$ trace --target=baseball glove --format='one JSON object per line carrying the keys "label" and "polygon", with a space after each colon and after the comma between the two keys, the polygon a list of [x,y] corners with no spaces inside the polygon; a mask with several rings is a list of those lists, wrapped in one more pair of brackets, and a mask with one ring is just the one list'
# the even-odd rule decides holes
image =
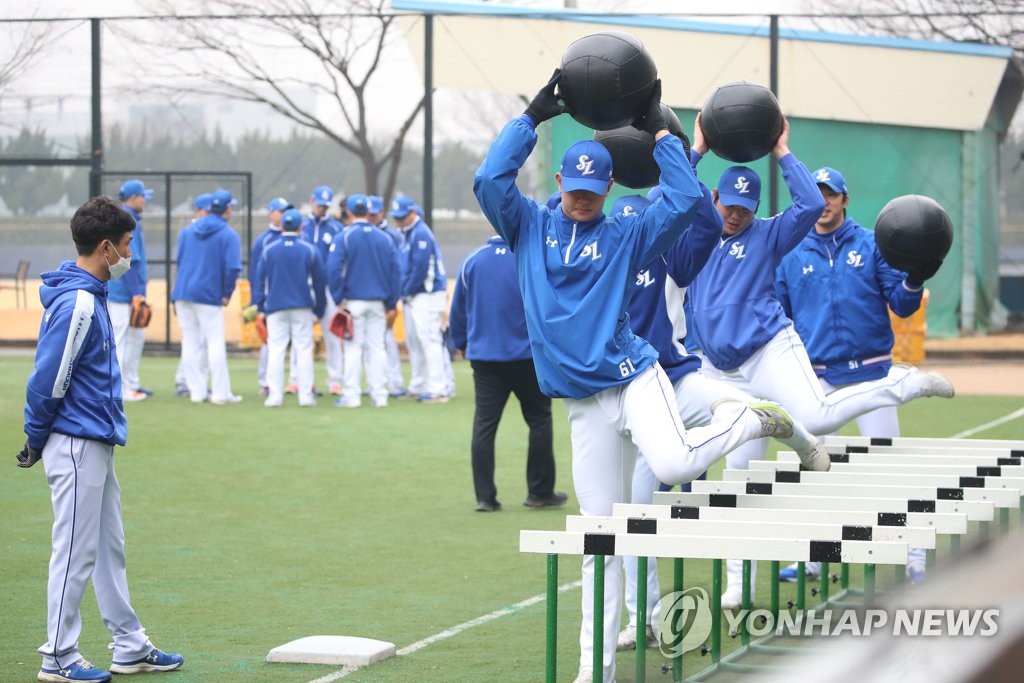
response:
{"label": "baseball glove", "polygon": [[254,322],[258,315],[258,309],[255,303],[247,306],[242,309],[242,317],[243,323],[249,323]]}
{"label": "baseball glove", "polygon": [[17,463],[19,467],[26,468],[30,468],[41,459],[41,450],[34,448],[26,441],[22,451],[17,454]]}
{"label": "baseball glove", "polygon": [[144,297],[140,295],[133,296],[131,304],[131,310],[129,322],[130,326],[134,328],[144,328],[149,325],[152,315],[152,309],[146,301]]}
{"label": "baseball glove", "polygon": [[268,335],[266,324],[265,316],[258,314],[254,321],[256,333],[262,344],[267,343]]}
{"label": "baseball glove", "polygon": [[347,309],[343,309],[335,314],[332,319],[330,325],[330,331],[337,337],[347,340],[352,340],[354,328],[352,316],[351,312]]}

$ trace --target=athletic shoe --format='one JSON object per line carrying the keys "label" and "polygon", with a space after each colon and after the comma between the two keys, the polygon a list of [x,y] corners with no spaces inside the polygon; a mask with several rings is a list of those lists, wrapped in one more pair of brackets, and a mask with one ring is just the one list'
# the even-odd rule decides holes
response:
{"label": "athletic shoe", "polygon": [[341,384],[335,382],[329,384],[329,392],[331,395],[340,396],[343,392],[343,388]]}
{"label": "athletic shoe", "polygon": [[593,671],[591,667],[585,667],[580,669],[578,675],[573,683],[593,683]]}
{"label": "athletic shoe", "polygon": [[565,492],[555,491],[546,496],[535,496],[530,494],[524,502],[523,505],[531,508],[560,507],[566,504],[568,497]]}
{"label": "athletic shoe", "polygon": [[741,608],[742,604],[742,589],[738,587],[730,586],[723,593],[721,597],[721,608],[724,610],[737,610]]}
{"label": "athletic shoe", "polygon": [[311,392],[314,397],[321,397],[323,396],[323,392],[321,391],[314,385],[311,389]]}
{"label": "athletic shoe", "polygon": [[425,393],[417,396],[417,401],[421,403],[431,404],[438,403],[447,403],[449,400],[448,396]]}
{"label": "athletic shoe", "polygon": [[398,389],[394,389],[389,391],[389,397],[394,398],[403,398],[407,397],[408,393],[403,387]]}
{"label": "athletic shoe", "polygon": [[954,398],[955,390],[951,382],[936,371],[922,371],[912,365],[904,363],[894,363],[893,367],[906,368],[909,372],[907,379],[916,389],[916,397],[929,397]]}
{"label": "athletic shoe", "polygon": [[501,504],[496,500],[491,501],[478,501],[475,511],[480,512],[493,512],[500,511],[502,508]]}
{"label": "athletic shoe", "polygon": [[793,434],[793,419],[779,404],[768,402],[748,404],[748,408],[756,415],[761,422],[761,437],[790,438]]}
{"label": "athletic shoe", "polygon": [[798,456],[801,462],[802,467],[811,471],[828,471],[831,465],[831,461],[827,450],[823,442],[816,438],[813,443],[807,450],[798,451]]}
{"label": "athletic shoe", "polygon": [[135,389],[135,390],[144,394],[148,397],[154,395],[154,392],[145,388],[140,386]]}
{"label": "athletic shoe", "polygon": [[270,391],[268,385],[261,385],[259,389],[259,394],[264,397],[269,395]]}
{"label": "athletic shoe", "polygon": [[239,403],[243,401],[243,397],[239,395],[229,395],[228,397],[221,399],[210,398],[209,402],[214,405],[222,405]]}
{"label": "athletic shoe", "polygon": [[299,402],[299,406],[304,408],[315,407],[317,401],[313,400],[308,400],[310,401],[301,401]]}
{"label": "athletic shoe", "polygon": [[174,390],[174,395],[177,397],[181,397],[188,396],[190,393],[187,385],[183,384],[176,384]]}
{"label": "athletic shoe", "polygon": [[357,408],[361,407],[361,402],[358,401],[354,402],[348,401],[343,397],[339,397],[335,402],[335,406],[339,408]]}
{"label": "athletic shoe", "polygon": [[282,401],[275,399],[267,398],[264,402],[264,406],[269,408],[280,407],[282,406]]}
{"label": "athletic shoe", "polygon": [[[635,650],[637,643],[637,632],[635,626],[627,626],[618,634],[616,651]],[[646,646],[649,648],[658,647],[658,640],[651,625],[646,625]]]}
{"label": "athletic shoe", "polygon": [[146,657],[129,662],[113,662],[110,669],[111,673],[124,674],[130,674],[150,672],[163,672],[176,670],[182,666],[184,659],[182,655],[165,653],[155,647]]}
{"label": "athletic shoe", "polygon": [[373,408],[386,408],[388,404],[386,400],[382,401],[372,401],[371,404]]}
{"label": "athletic shoe", "polygon": [[918,584],[924,581],[926,577],[926,568],[924,564],[919,562],[912,562],[906,566],[906,574],[912,584]]}
{"label": "athletic shoe", "polygon": [[297,393],[297,384],[292,383],[286,386],[284,390],[284,394],[293,395]]}
{"label": "athletic shoe", "polygon": [[110,673],[95,667],[86,659],[82,658],[63,669],[51,669],[41,668],[37,676],[37,680],[47,682],[64,682],[87,681],[99,683],[105,683],[111,681],[112,677]]}
{"label": "athletic shoe", "polygon": [[122,397],[124,402],[136,402],[145,400],[148,396],[146,394],[140,391],[135,391],[129,389],[124,392]]}
{"label": "athletic shoe", "polygon": [[[795,563],[779,571],[779,582],[796,582],[798,578],[798,564]],[[815,580],[819,577],[817,572],[805,570],[805,580]]]}

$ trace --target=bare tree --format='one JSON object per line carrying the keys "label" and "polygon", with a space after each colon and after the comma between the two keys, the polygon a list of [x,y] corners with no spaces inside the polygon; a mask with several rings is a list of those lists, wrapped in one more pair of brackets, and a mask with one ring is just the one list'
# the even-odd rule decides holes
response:
{"label": "bare tree", "polygon": [[827,18],[818,21],[837,22],[856,31],[892,36],[1007,46],[1013,48],[1018,63],[1024,63],[1024,4],[1019,0],[857,0],[842,6],[841,13],[836,10],[837,5],[827,0],[811,0],[810,5]]}
{"label": "bare tree", "polygon": [[[32,66],[56,41],[59,23],[55,22],[42,22],[26,20],[5,22],[2,33],[3,37],[0,49],[0,93],[6,94],[10,85],[26,73]],[[61,30],[61,35],[71,29],[65,26]]]}
{"label": "bare tree", "polygon": [[159,36],[149,36],[150,46],[169,54],[155,73],[146,76],[147,87],[167,88],[175,98],[210,96],[263,104],[301,126],[315,131],[362,161],[366,192],[389,197],[394,189],[406,136],[425,103],[423,93],[396,92],[387,106],[400,110],[398,130],[385,130],[380,124],[380,114],[371,113],[367,97],[372,85],[380,92],[389,86],[380,79],[380,67],[396,37],[396,17],[387,10],[385,0],[349,0],[347,11],[341,14],[338,2],[316,4],[314,0],[198,0],[185,9],[184,3],[161,4],[152,9],[164,18]]}

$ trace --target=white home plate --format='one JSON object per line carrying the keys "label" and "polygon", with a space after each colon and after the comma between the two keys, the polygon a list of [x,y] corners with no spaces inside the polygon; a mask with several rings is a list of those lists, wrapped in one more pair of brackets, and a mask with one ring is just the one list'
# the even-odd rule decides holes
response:
{"label": "white home plate", "polygon": [[396,648],[393,643],[367,638],[343,636],[309,636],[285,644],[272,649],[267,656],[267,662],[323,664],[359,666],[366,666],[390,658],[396,654]]}

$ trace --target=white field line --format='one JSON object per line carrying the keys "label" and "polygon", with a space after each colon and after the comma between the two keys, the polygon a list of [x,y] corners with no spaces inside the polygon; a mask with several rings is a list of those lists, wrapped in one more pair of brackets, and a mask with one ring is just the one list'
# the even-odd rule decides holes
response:
{"label": "white field line", "polygon": [[[532,597],[508,607],[503,608],[445,630],[396,651],[398,655],[410,654],[436,642],[446,639],[468,629],[516,612],[545,600],[546,594],[541,594]],[[1024,407],[1011,413],[991,421],[952,435],[948,438],[966,438],[1019,418],[1024,417]],[[309,683],[331,683],[359,670],[360,667],[347,666],[337,671],[312,681]],[[581,581],[576,581],[557,588],[559,593],[565,592],[581,586]]]}
{"label": "white field line", "polygon": [[[545,601],[547,593],[534,596],[509,606],[502,608],[452,627],[397,650],[396,655],[408,655],[434,643],[454,636],[464,631]],[[346,666],[339,670],[310,682],[311,683],[331,683],[357,671],[362,667]],[[581,586],[581,579],[558,587],[558,593],[563,593]]]}
{"label": "white field line", "polygon": [[960,432],[949,437],[950,438],[966,438],[978,433],[982,432],[1024,416],[1024,406],[1018,410],[989,422],[983,424]]}

